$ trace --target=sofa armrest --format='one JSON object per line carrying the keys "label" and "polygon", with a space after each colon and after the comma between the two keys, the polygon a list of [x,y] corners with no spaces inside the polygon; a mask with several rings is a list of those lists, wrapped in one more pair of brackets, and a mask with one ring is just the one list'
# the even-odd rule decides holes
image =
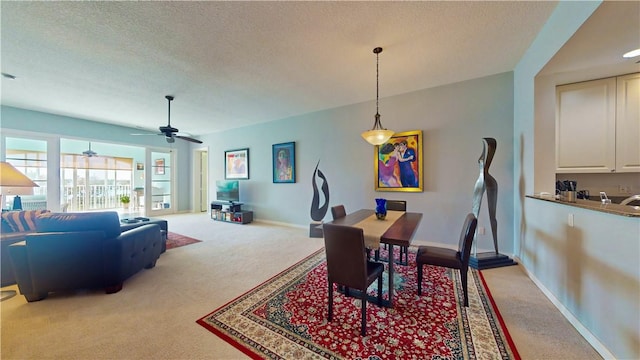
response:
{"label": "sofa armrest", "polygon": [[0,285],[3,287],[17,283],[16,282],[9,254],[9,246],[15,243],[20,242],[25,240],[27,234],[32,232],[11,232],[9,233],[2,233],[0,236]]}
{"label": "sofa armrest", "polygon": [[107,240],[107,246],[105,249],[105,274],[107,286],[115,286],[134,274],[143,268],[150,268],[154,266],[161,253],[162,244],[161,229],[158,224],[146,224],[124,232],[117,238]]}
{"label": "sofa armrest", "polygon": [[70,231],[55,233],[36,233],[27,235],[26,240],[28,266],[31,273],[32,283],[35,291],[46,290],[51,291],[74,288],[91,287],[102,284],[104,280],[103,274],[104,266],[103,252],[106,241],[104,231],[84,231],[74,232]]}

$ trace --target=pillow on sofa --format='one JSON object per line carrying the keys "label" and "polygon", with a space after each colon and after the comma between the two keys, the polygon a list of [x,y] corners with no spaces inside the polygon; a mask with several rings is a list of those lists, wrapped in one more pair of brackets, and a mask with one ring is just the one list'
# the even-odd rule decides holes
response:
{"label": "pillow on sofa", "polygon": [[36,228],[38,233],[49,232],[84,231],[103,231],[107,238],[117,238],[121,233],[120,223],[118,213],[114,211],[104,211],[102,212],[89,212],[67,213],[49,213],[39,215],[36,219]]}
{"label": "pillow on sofa", "polygon": [[12,232],[16,232],[35,231],[36,229],[35,220],[37,216],[41,214],[48,213],[50,210],[30,210],[26,211],[10,211],[2,213],[2,224],[3,230],[7,224],[9,228]]}

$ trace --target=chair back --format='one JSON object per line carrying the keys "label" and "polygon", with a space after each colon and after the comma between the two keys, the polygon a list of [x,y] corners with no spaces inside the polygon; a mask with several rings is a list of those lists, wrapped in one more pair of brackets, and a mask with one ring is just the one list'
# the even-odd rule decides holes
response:
{"label": "chair back", "polygon": [[323,226],[328,278],[331,283],[336,283],[358,289],[362,289],[367,287],[367,262],[364,241],[363,230],[355,227],[336,225],[325,223]]}
{"label": "chair back", "polygon": [[347,216],[346,215],[346,211],[344,205],[336,205],[331,208],[331,212],[332,214],[333,220]]}
{"label": "chair back", "polygon": [[402,200],[387,200],[386,204],[387,210],[400,211],[406,211],[406,201]]}
{"label": "chair back", "polygon": [[469,213],[466,217],[460,236],[459,243],[459,248],[458,252],[465,269],[468,266],[471,248],[475,236],[475,232],[477,224],[477,219],[473,213]]}

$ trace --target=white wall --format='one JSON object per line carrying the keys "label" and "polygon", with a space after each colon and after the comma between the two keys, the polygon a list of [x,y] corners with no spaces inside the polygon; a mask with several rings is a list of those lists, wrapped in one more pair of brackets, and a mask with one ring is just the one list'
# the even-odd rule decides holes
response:
{"label": "white wall", "polygon": [[[374,148],[360,137],[360,132],[372,128],[376,105],[373,101],[314,113],[265,124],[203,136],[204,142],[210,146],[210,187],[217,180],[224,178],[223,151],[250,147],[250,179],[240,182],[241,201],[246,203],[246,208],[254,210],[256,219],[296,224],[305,227],[311,222],[310,211],[312,192],[311,180],[316,163],[320,160],[320,168],[328,178],[331,205],[344,204],[348,211],[374,207],[374,197],[408,200],[408,210],[425,214],[415,237],[416,241],[448,243],[456,246],[464,217],[471,211],[473,188],[479,172],[477,161],[482,149],[482,137],[493,137],[497,139],[497,151],[489,172],[497,179],[499,187],[497,214],[500,252],[512,254],[513,194],[513,127],[512,73],[506,73],[382,99],[380,105],[383,125],[397,132],[416,130],[423,130],[424,174],[424,193],[374,192]],[[296,141],[297,179],[296,184],[273,184],[271,145],[289,141]],[[490,230],[479,241],[479,248],[493,249]],[[490,229],[486,205],[483,204],[479,225]],[[330,211],[324,219],[330,219]]]}
{"label": "white wall", "polygon": [[[544,88],[554,91],[552,83],[541,78],[541,88],[534,80],[537,74],[551,58],[597,8],[601,2],[560,2],[545,26],[514,71],[514,129],[515,185],[519,189],[514,203],[515,221],[515,247],[522,263],[534,281],[604,358],[640,359],[640,250],[638,246],[640,235],[640,219],[613,215],[525,197],[536,191],[552,191],[555,178],[553,152],[555,140],[548,121],[555,121],[549,115],[552,104],[549,100],[551,96]],[[574,215],[574,228],[567,225],[569,212]]]}

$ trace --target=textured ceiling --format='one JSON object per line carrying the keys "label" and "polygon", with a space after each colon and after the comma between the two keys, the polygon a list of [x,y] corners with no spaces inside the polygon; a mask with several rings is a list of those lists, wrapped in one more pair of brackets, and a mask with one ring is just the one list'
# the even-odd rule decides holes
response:
{"label": "textured ceiling", "polygon": [[371,52],[376,45],[385,48],[380,55],[380,96],[384,97],[513,70],[555,7],[556,2],[259,2],[13,2],[1,1],[1,71],[16,76],[15,80],[2,79],[2,104],[22,108],[153,130],[167,122],[165,95],[174,95],[171,120],[183,132],[198,135],[375,99],[375,55]]}

